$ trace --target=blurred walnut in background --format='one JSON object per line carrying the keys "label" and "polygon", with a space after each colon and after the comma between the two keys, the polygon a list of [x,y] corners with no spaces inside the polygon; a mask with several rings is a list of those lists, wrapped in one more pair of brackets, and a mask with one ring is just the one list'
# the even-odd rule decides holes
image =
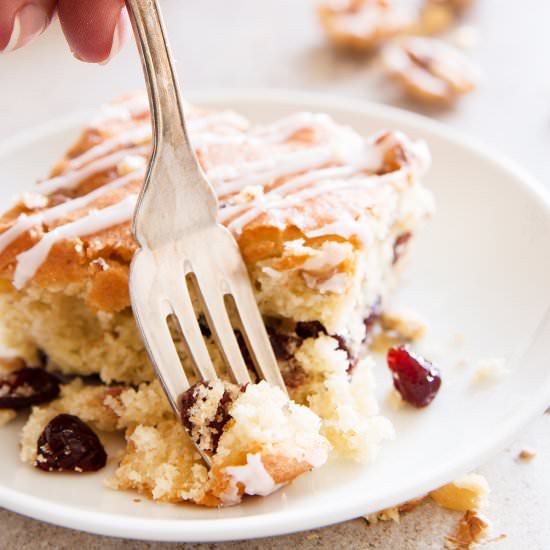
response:
{"label": "blurred walnut in background", "polygon": [[395,6],[388,0],[330,0],[320,4],[318,10],[321,23],[329,38],[336,46],[360,52],[367,52],[374,49],[387,40],[407,30],[413,24],[414,19],[406,10]]}
{"label": "blurred walnut in background", "polygon": [[321,24],[332,44],[341,49],[356,53],[371,54],[382,50],[382,66],[390,78],[401,87],[403,93],[416,100],[441,105],[452,105],[460,97],[474,90],[479,79],[479,73],[474,64],[463,54],[444,40],[432,36],[447,33],[456,26],[465,11],[474,5],[474,0],[424,0],[414,10],[409,3],[397,0],[322,0],[318,7],[318,13]]}
{"label": "blurred walnut in background", "polygon": [[431,103],[448,104],[454,102],[457,98],[474,90],[479,79],[477,70],[466,56],[456,49],[438,39],[417,37],[408,37],[392,43],[385,47],[382,54],[384,64],[389,76],[399,83],[406,93],[417,100]]}

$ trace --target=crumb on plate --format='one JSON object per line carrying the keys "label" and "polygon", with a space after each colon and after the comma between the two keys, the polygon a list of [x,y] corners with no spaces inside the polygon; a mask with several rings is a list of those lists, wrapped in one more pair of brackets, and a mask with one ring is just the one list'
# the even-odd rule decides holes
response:
{"label": "crumb on plate", "polygon": [[397,411],[404,407],[405,403],[399,392],[393,387],[389,391],[387,397],[387,402],[389,406],[392,410]]}
{"label": "crumb on plate", "polygon": [[399,336],[408,341],[416,341],[420,339],[425,335],[427,328],[427,322],[417,313],[408,309],[400,309],[398,310],[392,310],[384,312],[381,316],[380,323],[383,329],[387,331],[393,331]]}
{"label": "crumb on plate", "polygon": [[487,358],[478,361],[476,371],[474,375],[474,382],[478,384],[489,382],[493,382],[498,380],[510,373],[510,369],[505,366],[506,364],[504,358]]}

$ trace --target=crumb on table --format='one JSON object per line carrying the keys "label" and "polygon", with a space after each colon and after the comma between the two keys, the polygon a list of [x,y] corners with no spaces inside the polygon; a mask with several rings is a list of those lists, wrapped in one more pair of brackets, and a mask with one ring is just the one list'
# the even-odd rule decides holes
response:
{"label": "crumb on table", "polygon": [[524,448],[518,453],[517,458],[517,460],[523,462],[528,462],[532,460],[536,457],[536,451],[530,448]]}
{"label": "crumb on table", "polygon": [[381,521],[393,521],[399,524],[400,515],[411,511],[416,508],[426,500],[427,495],[407,501],[397,506],[391,507],[368,515],[360,516],[369,524],[375,524]]}
{"label": "crumb on table", "polygon": [[445,542],[445,548],[452,550],[469,550],[486,538],[490,529],[490,522],[484,517],[480,515],[475,511],[471,510],[467,510],[464,515],[459,521],[455,531],[452,535],[447,536]]}
{"label": "crumb on table", "polygon": [[482,507],[486,504],[489,487],[488,483],[485,477],[479,474],[471,473],[463,476],[450,483],[443,486],[431,492],[430,496],[436,503],[445,508],[458,511],[476,510]]}

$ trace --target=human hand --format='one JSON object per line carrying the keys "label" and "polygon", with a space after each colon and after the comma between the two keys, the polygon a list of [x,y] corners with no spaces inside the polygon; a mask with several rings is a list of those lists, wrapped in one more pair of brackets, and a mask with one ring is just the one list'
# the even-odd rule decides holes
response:
{"label": "human hand", "polygon": [[73,55],[84,62],[105,63],[119,51],[127,35],[129,24],[124,0],[0,0],[0,52],[8,52],[23,47],[46,29],[57,12],[63,31]]}

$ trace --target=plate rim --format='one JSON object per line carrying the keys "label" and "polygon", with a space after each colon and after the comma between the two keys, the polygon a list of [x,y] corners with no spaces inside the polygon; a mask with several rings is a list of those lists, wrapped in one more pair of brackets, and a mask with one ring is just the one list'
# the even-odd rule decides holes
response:
{"label": "plate rim", "polygon": [[[24,515],[61,526],[113,537],[155,541],[192,542],[214,542],[282,535],[333,524],[358,517],[366,512],[357,509],[357,503],[344,503],[333,510],[303,510],[302,514],[288,515],[280,512],[241,517],[206,519],[179,519],[137,518],[123,514],[111,515],[91,510],[76,509],[0,485],[0,506]],[[550,219],[550,191],[534,176],[501,153],[458,130],[422,115],[380,103],[315,92],[304,92],[289,90],[243,89],[211,89],[191,93],[185,96],[198,103],[229,103],[250,101],[291,105],[308,104],[312,110],[339,110],[382,117],[395,124],[403,123],[440,138],[467,151],[511,175],[517,183],[545,207],[546,213]],[[408,500],[433,489],[480,465],[496,454],[515,438],[523,426],[545,410],[550,394],[550,374],[522,410],[522,414],[505,425],[494,430],[491,440],[481,451],[466,459],[455,461],[460,465],[450,469],[443,468],[428,480],[413,484],[407,491],[395,490],[378,501],[377,508],[382,509],[396,504],[396,500]],[[4,156],[48,135],[75,128],[88,118],[93,110],[81,110],[19,133],[0,142],[0,156]]]}

